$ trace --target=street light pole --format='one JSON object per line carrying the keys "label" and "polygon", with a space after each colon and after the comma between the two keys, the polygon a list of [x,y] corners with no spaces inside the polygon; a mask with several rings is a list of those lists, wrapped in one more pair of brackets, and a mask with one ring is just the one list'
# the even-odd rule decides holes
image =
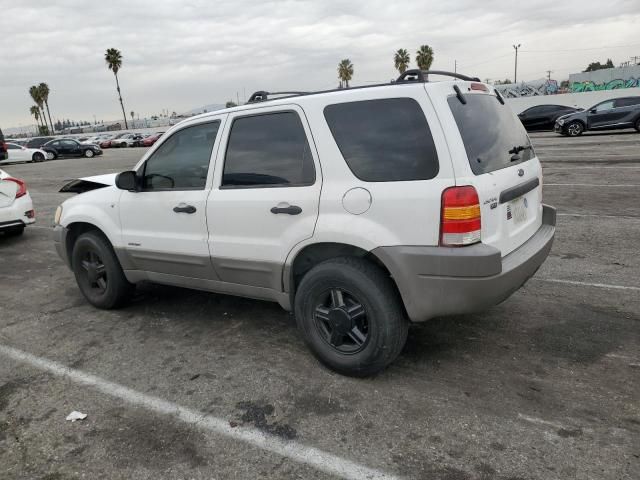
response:
{"label": "street light pole", "polygon": [[513,47],[515,50],[515,61],[514,80],[514,84],[517,83],[517,74],[518,54],[518,50],[521,46],[521,44],[517,44],[519,45],[513,45]]}

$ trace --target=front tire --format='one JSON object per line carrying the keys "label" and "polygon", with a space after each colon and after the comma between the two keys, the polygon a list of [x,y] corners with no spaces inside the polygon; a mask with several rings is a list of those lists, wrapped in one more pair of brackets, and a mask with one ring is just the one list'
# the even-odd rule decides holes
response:
{"label": "front tire", "polygon": [[360,377],[372,375],[381,371],[397,358],[405,344],[408,331],[408,322],[404,315],[400,297],[388,275],[374,264],[363,259],[354,257],[340,257],[323,262],[313,268],[303,277],[295,295],[295,315],[298,327],[305,341],[317,359],[333,370],[345,375]]}
{"label": "front tire", "polygon": [[86,151],[85,149],[84,156],[87,158],[91,158],[95,155],[94,154],[93,150],[89,149],[87,149]]}
{"label": "front tire", "polygon": [[43,162],[45,159],[44,155],[38,152],[35,152],[32,158],[33,163],[34,162]]}
{"label": "front tire", "polygon": [[12,227],[5,230],[5,236],[9,237],[13,237],[20,236],[24,233],[25,228],[24,226],[21,226],[17,227]]}
{"label": "front tire", "polygon": [[82,293],[89,303],[100,309],[114,309],[126,304],[131,297],[136,286],[128,282],[113,249],[104,236],[97,232],[88,232],[80,235],[73,248],[72,257],[72,269],[75,275],[77,283]]}
{"label": "front tire", "polygon": [[635,122],[634,127],[639,133],[640,131],[640,118],[638,118]]}
{"label": "front tire", "polygon": [[573,137],[581,136],[584,131],[584,127],[582,123],[578,121],[574,121],[569,123],[566,127],[566,131],[568,136]]}

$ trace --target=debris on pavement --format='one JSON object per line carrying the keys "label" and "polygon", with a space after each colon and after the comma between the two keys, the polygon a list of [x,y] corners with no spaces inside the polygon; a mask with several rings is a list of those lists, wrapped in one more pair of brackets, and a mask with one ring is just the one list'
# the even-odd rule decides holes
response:
{"label": "debris on pavement", "polygon": [[76,411],[72,411],[66,418],[67,421],[75,422],[77,420],[84,420],[87,416],[87,414]]}

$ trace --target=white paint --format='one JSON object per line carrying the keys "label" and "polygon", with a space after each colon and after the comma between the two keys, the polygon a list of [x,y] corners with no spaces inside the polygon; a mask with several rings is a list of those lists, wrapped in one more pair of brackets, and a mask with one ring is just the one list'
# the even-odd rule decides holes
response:
{"label": "white paint", "polygon": [[624,215],[611,215],[589,214],[565,213],[557,213],[557,216],[578,217],[586,217],[601,218],[624,219],[633,219],[635,220],[640,219],[640,217],[636,216]]}
{"label": "white paint", "polygon": [[232,428],[227,420],[209,415],[153,396],[148,395],[88,373],[73,369],[56,362],[35,356],[29,353],[0,344],[0,355],[61,377],[65,377],[76,383],[93,388],[107,395],[159,414],[170,415],[189,425],[206,430],[275,454],[312,467],[320,471],[346,479],[370,479],[391,480],[401,478],[390,474],[364,466],[313,447],[306,446],[298,442],[285,440],[262,432],[254,428],[238,427]]}
{"label": "white paint", "polygon": [[554,283],[583,286],[602,288],[609,289],[623,290],[634,291],[640,291],[640,287],[628,286],[615,285],[598,283],[585,282],[568,280],[558,279],[554,279],[538,278],[534,277],[533,280]]}
{"label": "white paint", "polygon": [[544,186],[568,186],[591,187],[606,187],[623,188],[640,187],[640,185],[636,184],[596,184],[574,183],[544,183]]}
{"label": "white paint", "polygon": [[571,429],[559,423],[542,419],[537,417],[533,417],[519,413],[518,414],[518,418],[526,421],[532,423],[539,425],[549,426],[559,430],[562,429],[567,430]]}
{"label": "white paint", "polygon": [[600,102],[608,99],[640,95],[640,88],[629,88],[622,89],[588,92],[538,96],[511,98],[505,98],[507,105],[508,103],[515,113],[519,113],[529,108],[537,105],[552,104],[563,105],[586,109]]}

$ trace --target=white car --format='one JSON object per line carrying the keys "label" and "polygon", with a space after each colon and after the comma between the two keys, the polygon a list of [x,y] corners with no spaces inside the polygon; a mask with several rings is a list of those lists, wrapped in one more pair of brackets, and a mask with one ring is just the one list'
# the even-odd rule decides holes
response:
{"label": "white car", "polygon": [[83,141],[79,143],[86,144],[91,144],[100,145],[100,143],[104,140],[111,137],[109,136],[111,135],[106,135],[102,134],[104,135],[99,135],[91,137],[90,137],[84,141]]}
{"label": "white car", "polygon": [[111,148],[124,147],[132,147],[134,143],[140,136],[139,134],[127,134],[111,141]]}
{"label": "white car", "polygon": [[26,226],[35,222],[35,212],[32,201],[24,181],[20,179],[14,178],[4,171],[0,169],[0,231],[6,235],[21,235]]}
{"label": "white car", "polygon": [[399,355],[406,340],[409,322],[422,322],[435,317],[479,311],[502,302],[525,283],[547,258],[555,233],[555,209],[542,204],[542,168],[523,125],[495,88],[457,73],[446,74],[460,81],[429,82],[427,76],[444,73],[412,70],[389,84],[285,96],[256,91],[249,104],[195,116],[174,126],[143,156],[133,171],[75,180],[61,190],[81,193],[65,201],[56,211],[54,234],[57,251],[73,271],[80,290],[91,305],[107,309],[125,305],[138,282],[148,281],[278,302],[283,308],[294,311],[300,332],[317,359],[340,373],[362,376],[380,371]]}
{"label": "white car", "polygon": [[7,148],[8,158],[0,162],[1,163],[24,162],[41,162],[48,159],[52,159],[54,154],[48,153],[43,150],[35,148],[29,148],[13,143],[7,143]]}

